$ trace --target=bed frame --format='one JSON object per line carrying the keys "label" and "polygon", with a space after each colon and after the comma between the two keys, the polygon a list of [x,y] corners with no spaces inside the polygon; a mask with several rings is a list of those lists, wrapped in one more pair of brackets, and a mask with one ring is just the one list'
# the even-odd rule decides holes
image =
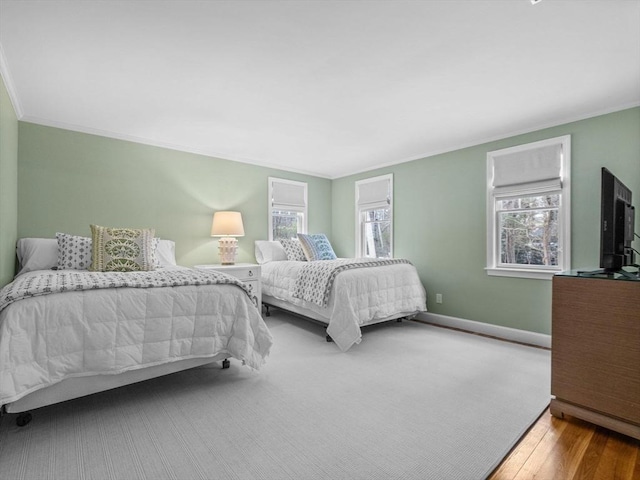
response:
{"label": "bed frame", "polygon": [[[329,323],[330,319],[312,310],[301,307],[268,295],[262,294],[262,303],[265,308],[265,316],[270,317],[270,307],[275,307],[317,324],[327,327]],[[417,312],[411,313],[402,312],[380,319],[371,320],[361,325],[363,327],[396,320],[398,322],[411,319],[416,316]],[[331,342],[333,341],[328,332],[326,335],[326,341]]]}
{"label": "bed frame", "polygon": [[7,413],[19,413],[15,423],[21,427],[29,423],[32,418],[31,411],[42,407],[108,390],[162,376],[219,361],[222,361],[222,369],[229,368],[228,354],[224,353],[211,357],[186,359],[159,365],[128,371],[118,374],[110,374],[73,377],[67,378],[53,385],[34,391],[14,402],[3,405],[0,414]]}

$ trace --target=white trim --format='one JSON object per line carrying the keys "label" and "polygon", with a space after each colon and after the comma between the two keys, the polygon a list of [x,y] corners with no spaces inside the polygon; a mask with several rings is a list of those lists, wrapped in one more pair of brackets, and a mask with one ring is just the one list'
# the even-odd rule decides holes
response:
{"label": "white trim", "polygon": [[273,182],[295,185],[302,187],[304,190],[304,209],[296,208],[292,208],[291,211],[303,212],[303,220],[302,231],[297,233],[307,233],[308,227],[308,183],[275,177],[270,176],[268,179],[268,197],[267,201],[268,207],[268,240],[273,242],[273,217],[272,212],[273,208],[272,204],[273,192]]}
{"label": "white trim", "polygon": [[58,121],[29,116],[25,116],[19,115],[18,120],[28,123],[50,127],[81,133],[157,147],[214,158],[221,160],[242,163],[259,166],[275,170],[282,170],[283,173],[296,173],[320,178],[333,179],[329,175],[310,170],[299,169],[284,165],[280,165],[275,162],[254,159],[252,158],[241,157],[232,152],[225,152],[207,148],[197,148],[189,146],[174,144],[157,140],[97,128],[81,126]]}
{"label": "white trim", "polygon": [[504,133],[488,137],[484,137],[469,141],[459,143],[454,146],[442,148],[414,156],[408,157],[398,160],[369,166],[364,169],[357,170],[335,176],[330,176],[329,179],[337,179],[347,177],[352,175],[361,174],[375,170],[409,162],[426,159],[427,158],[477,146],[547,129],[561,126],[580,121],[626,110],[640,106],[640,102],[632,102],[626,104],[591,112],[583,115],[579,115],[568,117],[563,120],[543,123],[533,127]]}
{"label": "white trim", "polygon": [[390,223],[391,227],[390,238],[390,249],[391,257],[393,257],[394,248],[393,235],[394,226],[393,203],[393,173],[390,173],[355,181],[355,230],[356,228],[355,237],[356,246],[355,247],[356,257],[363,257],[364,255],[362,248],[362,236],[361,213],[362,210],[371,210],[376,205],[359,206],[359,185],[385,180],[389,182],[389,193],[388,204],[390,212]]}
{"label": "white trim", "polygon": [[[488,275],[540,279],[550,279],[556,272],[570,270],[571,262],[571,166],[571,135],[557,137],[487,152],[486,169],[486,265],[485,269]],[[543,147],[556,144],[562,144],[562,156],[560,173],[561,191],[561,203],[558,211],[560,226],[558,233],[560,247],[558,267],[542,269],[536,266],[529,268],[522,266],[513,267],[500,264],[499,259],[496,218],[496,199],[504,196],[493,187],[494,168],[494,158],[501,156]],[[521,189],[521,195],[532,189],[524,184]],[[538,182],[533,187],[539,187]]]}
{"label": "white trim", "polygon": [[150,139],[96,128],[88,127],[32,116],[24,115],[18,97],[13,87],[10,91],[6,74],[7,70],[0,65],[0,72],[3,76],[14,106],[18,120],[30,123],[121,140],[206,156],[279,170],[333,180],[373,171],[379,169],[419,160],[485,144],[571,123],[626,110],[640,106],[640,102],[634,102],[591,112],[587,114],[568,117],[563,120],[539,124],[534,127],[504,133],[488,137],[482,137],[466,142],[457,143],[449,147],[434,150],[388,162],[378,164],[336,175],[321,173],[310,170],[294,168],[267,161],[241,157],[229,152],[223,152],[172,144]]}
{"label": "white trim", "polygon": [[539,347],[547,348],[551,348],[551,335],[543,334],[534,332],[469,320],[437,314],[423,312],[416,316],[419,320],[436,325],[458,329],[490,336],[505,340],[517,342]]}
{"label": "white trim", "polygon": [[3,78],[4,84],[13,107],[15,113],[18,120],[21,120],[23,116],[23,110],[19,101],[6,59],[2,46],[0,44],[0,74]]}
{"label": "white trim", "polygon": [[527,270],[512,268],[484,268],[488,276],[496,276],[534,279],[547,280],[552,280],[554,275],[562,271],[561,269],[551,271],[547,270],[542,270],[538,271],[534,270]]}

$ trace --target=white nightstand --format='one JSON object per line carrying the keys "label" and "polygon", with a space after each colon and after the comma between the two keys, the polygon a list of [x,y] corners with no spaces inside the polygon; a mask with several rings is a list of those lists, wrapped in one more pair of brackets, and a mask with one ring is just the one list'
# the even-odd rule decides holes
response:
{"label": "white nightstand", "polygon": [[193,268],[200,270],[214,270],[222,272],[237,278],[239,280],[246,284],[254,297],[257,307],[261,310],[261,297],[261,266],[257,264],[245,263],[238,263],[231,265],[214,264],[196,265]]}

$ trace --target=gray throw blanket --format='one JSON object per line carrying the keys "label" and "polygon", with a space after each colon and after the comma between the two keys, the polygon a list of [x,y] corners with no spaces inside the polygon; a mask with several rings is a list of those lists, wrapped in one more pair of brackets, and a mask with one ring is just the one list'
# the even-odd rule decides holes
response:
{"label": "gray throw blanket", "polygon": [[146,288],[169,287],[193,285],[233,284],[243,289],[251,299],[251,294],[246,285],[235,278],[220,272],[183,269],[179,270],[161,270],[141,272],[95,272],[71,270],[53,271],[36,275],[27,275],[21,276],[0,290],[0,311],[12,303],[21,299],[55,293],[112,288]]}

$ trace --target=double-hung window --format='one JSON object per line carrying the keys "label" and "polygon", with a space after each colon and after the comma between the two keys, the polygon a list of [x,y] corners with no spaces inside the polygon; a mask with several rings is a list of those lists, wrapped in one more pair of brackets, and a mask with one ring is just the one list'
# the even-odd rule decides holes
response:
{"label": "double-hung window", "polygon": [[494,275],[550,279],[554,273],[570,269],[570,135],[490,152],[487,155],[487,274]]}
{"label": "double-hung window", "polygon": [[391,258],[393,254],[393,174],[390,174],[357,181],[355,185],[356,197],[356,256],[372,258]]}
{"label": "double-hung window", "polygon": [[296,237],[297,233],[307,233],[307,183],[271,177],[269,177],[269,187],[268,191],[269,199],[269,240],[287,239]]}

